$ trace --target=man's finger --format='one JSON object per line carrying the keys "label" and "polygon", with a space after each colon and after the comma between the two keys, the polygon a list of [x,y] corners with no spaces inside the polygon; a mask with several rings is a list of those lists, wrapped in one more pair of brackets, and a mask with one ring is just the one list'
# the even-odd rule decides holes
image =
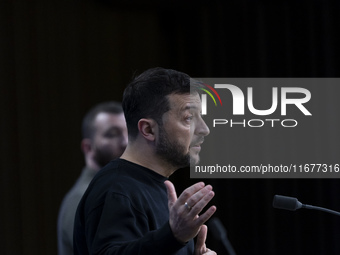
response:
{"label": "man's finger", "polygon": [[194,216],[195,215],[199,214],[210,201],[211,201],[215,194],[213,191],[210,191],[210,192],[204,195],[204,197],[193,206],[191,212],[190,210],[190,214]]}
{"label": "man's finger", "polygon": [[210,185],[208,185],[206,186],[191,196],[186,202],[192,207],[193,207],[202,199],[210,192],[212,191],[212,186]]}
{"label": "man's finger", "polygon": [[211,216],[215,213],[217,208],[215,207],[217,206],[211,206],[206,212],[201,215],[196,219],[197,223],[195,224],[200,225],[201,225],[205,223],[206,221],[210,219]]}
{"label": "man's finger", "polygon": [[168,199],[168,205],[170,210],[170,207],[172,207],[172,205],[176,202],[177,198],[177,196],[176,191],[174,186],[171,182],[167,180],[167,181],[164,182],[165,185],[167,189]]}
{"label": "man's finger", "polygon": [[195,250],[197,251],[196,254],[204,254],[202,253],[206,252],[206,245],[205,245],[207,234],[207,227],[206,225],[202,225],[199,232],[197,237],[196,248]]}
{"label": "man's finger", "polygon": [[203,188],[204,188],[205,185],[202,181],[191,186],[184,190],[180,196],[179,195],[178,202],[182,204],[183,204],[194,194]]}

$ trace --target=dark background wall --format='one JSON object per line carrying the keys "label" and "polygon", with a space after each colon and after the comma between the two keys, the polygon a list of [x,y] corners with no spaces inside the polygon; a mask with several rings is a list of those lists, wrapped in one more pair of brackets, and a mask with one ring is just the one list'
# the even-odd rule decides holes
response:
{"label": "dark background wall", "polygon": [[[56,254],[56,221],[60,202],[79,174],[84,162],[80,150],[80,122],[85,112],[96,103],[108,100],[121,100],[123,89],[134,73],[139,73],[150,67],[159,66],[176,69],[197,77],[339,77],[339,18],[340,4],[335,1],[177,1],[102,1],[88,0],[14,1],[6,0],[0,2],[0,113],[1,121],[0,130],[1,140],[0,199],[2,206],[0,213],[0,254]],[[340,180],[247,180],[209,180],[214,186],[217,194],[214,202],[218,207],[217,215],[228,229],[229,236],[238,254],[340,254],[340,221],[337,217],[315,212],[288,212],[271,209],[272,196],[277,193],[297,196],[304,201],[339,210]],[[195,180],[189,180],[189,171],[179,171],[173,177],[179,192]],[[209,238],[209,243],[218,249],[218,244]],[[330,137],[339,135],[333,132]]]}

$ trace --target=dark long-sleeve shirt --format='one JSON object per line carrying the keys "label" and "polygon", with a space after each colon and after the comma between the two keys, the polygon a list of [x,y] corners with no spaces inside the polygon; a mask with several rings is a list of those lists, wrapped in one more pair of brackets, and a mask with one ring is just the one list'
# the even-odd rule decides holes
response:
{"label": "dark long-sleeve shirt", "polygon": [[178,242],[173,235],[168,222],[169,218],[168,204],[166,188],[164,182],[167,178],[162,176],[151,170],[141,166],[122,159],[118,159],[110,163],[97,174],[89,186],[80,203],[76,215],[74,233],[74,250],[76,255],[97,254],[136,255],[140,254],[157,255],[186,255],[193,254],[194,247],[192,240],[185,245]]}

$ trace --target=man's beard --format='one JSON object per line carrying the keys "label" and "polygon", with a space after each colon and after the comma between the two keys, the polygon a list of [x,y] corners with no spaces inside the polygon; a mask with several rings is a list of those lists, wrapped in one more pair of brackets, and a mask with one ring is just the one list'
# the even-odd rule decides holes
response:
{"label": "man's beard", "polygon": [[156,146],[156,153],[164,160],[171,165],[177,168],[180,168],[185,167],[190,165],[191,161],[190,153],[184,153],[187,149],[182,145],[176,141],[175,140],[171,141],[169,138],[169,136],[164,129],[160,126],[159,131],[159,138],[158,142]]}
{"label": "man's beard", "polygon": [[94,160],[95,160],[100,167],[101,168],[105,166],[107,164],[112,160],[115,159],[114,155],[109,151],[105,150],[101,150],[101,149],[97,147],[95,150]]}

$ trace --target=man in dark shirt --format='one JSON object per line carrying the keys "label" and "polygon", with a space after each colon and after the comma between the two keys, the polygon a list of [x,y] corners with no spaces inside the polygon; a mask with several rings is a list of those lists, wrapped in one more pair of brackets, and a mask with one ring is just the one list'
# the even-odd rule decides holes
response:
{"label": "man in dark shirt", "polygon": [[[83,255],[90,254],[125,254],[136,255],[140,254],[157,255],[175,254],[179,255],[196,254],[212,255],[216,253],[206,248],[205,243],[208,228],[203,224],[216,212],[216,207],[212,206],[202,213],[204,208],[214,196],[211,186],[200,182],[188,188],[177,198],[174,186],[167,178],[176,170],[189,165],[198,163],[200,148],[205,136],[209,134],[209,130],[200,115],[201,105],[199,94],[190,85],[190,77],[183,73],[167,69],[155,68],[146,71],[132,81],[124,92],[123,107],[128,129],[129,140],[128,145],[121,158],[110,163],[99,172],[90,184],[79,205],[76,215],[74,231],[74,248],[75,254]],[[197,236],[197,241],[194,245],[193,238]]]}

